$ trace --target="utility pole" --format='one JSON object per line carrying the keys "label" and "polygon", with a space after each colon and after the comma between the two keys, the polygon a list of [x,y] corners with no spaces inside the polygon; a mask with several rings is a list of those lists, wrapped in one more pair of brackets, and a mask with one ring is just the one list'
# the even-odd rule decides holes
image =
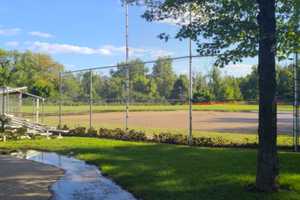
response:
{"label": "utility pole", "polygon": [[128,128],[129,110],[129,104],[130,98],[129,100],[130,90],[130,85],[129,87],[130,81],[129,68],[128,64],[129,58],[129,53],[128,36],[128,4],[127,0],[125,0],[125,6],[124,4],[125,10],[125,37],[126,55],[126,63],[125,61],[126,67],[126,100],[125,117],[125,129],[127,132]]}

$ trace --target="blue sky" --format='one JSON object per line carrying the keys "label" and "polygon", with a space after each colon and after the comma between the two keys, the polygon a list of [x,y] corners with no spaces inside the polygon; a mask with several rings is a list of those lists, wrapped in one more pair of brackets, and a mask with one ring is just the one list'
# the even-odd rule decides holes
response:
{"label": "blue sky", "polygon": [[[46,53],[50,54],[54,59],[63,64],[70,70],[86,68],[92,66],[99,66],[112,65],[124,60],[124,24],[125,20],[124,15],[124,9],[119,0],[89,0],[85,1],[63,0],[2,0],[0,8],[0,48],[9,49],[17,49],[22,51],[29,50]],[[187,41],[183,41],[171,40],[167,43],[157,38],[158,34],[164,32],[171,33],[175,33],[178,28],[174,24],[158,22],[152,23],[147,22],[140,16],[144,11],[142,7],[130,6],[129,11],[129,44],[131,51],[130,58],[140,58],[144,60],[152,60],[158,57],[167,55],[176,56],[187,55],[188,51],[187,46]],[[230,75],[241,76],[249,73],[251,67],[256,61],[252,59],[248,59],[237,66],[228,66],[223,72]],[[213,63],[213,59],[197,59],[194,63],[194,70],[199,71],[207,72]],[[174,62],[175,71],[179,73],[185,73],[187,70],[187,62]]]}

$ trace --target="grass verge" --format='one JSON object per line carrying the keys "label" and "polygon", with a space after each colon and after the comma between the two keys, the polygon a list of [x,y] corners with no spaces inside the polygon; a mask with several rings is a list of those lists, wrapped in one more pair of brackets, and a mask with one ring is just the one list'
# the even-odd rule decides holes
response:
{"label": "grass verge", "polygon": [[58,140],[11,141],[6,143],[0,143],[0,148],[5,149],[35,149],[40,150],[53,151],[64,154],[72,153],[78,158],[94,164],[101,168],[102,172],[110,177],[136,196],[146,200],[173,199],[187,199],[219,200],[223,199],[264,200],[293,200],[300,199],[300,168],[298,167],[300,163],[300,154],[285,152],[280,152],[279,157],[281,165],[280,183],[291,190],[283,190],[277,193],[269,194],[248,192],[244,189],[248,184],[253,183],[255,179],[256,157],[256,150],[240,149],[204,148],[200,148],[172,145],[130,142],[90,138],[77,138],[75,137]]}

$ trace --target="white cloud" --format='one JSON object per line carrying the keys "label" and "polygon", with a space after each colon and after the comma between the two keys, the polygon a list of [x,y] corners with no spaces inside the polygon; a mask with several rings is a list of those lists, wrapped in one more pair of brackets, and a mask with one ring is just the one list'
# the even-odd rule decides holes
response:
{"label": "white cloud", "polygon": [[[126,48],[125,46],[121,46],[105,45],[99,48],[95,48],[83,46],[68,44],[52,43],[36,41],[34,42],[26,42],[25,45],[28,45],[27,49],[37,52],[40,52],[52,54],[71,54],[94,55],[100,55],[107,56],[119,54],[125,54]],[[147,56],[152,58],[156,58],[160,56],[172,55],[172,52],[170,52],[163,50],[136,48],[131,48],[130,46],[129,50],[131,58],[132,57],[143,57]]]}
{"label": "white cloud", "polygon": [[[131,57],[140,57],[149,56],[152,58],[156,58],[160,57],[169,56],[173,55],[173,52],[165,51],[167,50],[155,49],[150,49],[136,48],[130,47],[129,49],[129,53]],[[102,47],[111,51],[111,52],[118,53],[125,53],[126,49],[126,47],[125,46],[117,47],[110,45],[105,45]]]}
{"label": "white cloud", "polygon": [[169,51],[163,50],[151,50],[150,53],[152,58],[164,57],[168,56],[172,56],[174,53]]}
{"label": "white cloud", "polygon": [[29,49],[36,52],[40,52],[52,54],[76,54],[91,55],[95,54],[106,55],[110,55],[111,53],[111,51],[107,49],[101,48],[93,48],[81,46],[67,44],[51,43],[43,42],[35,41],[37,42],[33,42],[30,46]]}
{"label": "white cloud", "polygon": [[19,28],[1,28],[0,26],[0,35],[9,36],[16,35],[22,30]]}
{"label": "white cloud", "polygon": [[37,31],[33,31],[28,33],[29,35],[43,38],[51,38],[55,36],[49,33]]}
{"label": "white cloud", "polygon": [[13,47],[18,47],[19,46],[19,42],[17,41],[9,41],[5,43],[6,46]]}

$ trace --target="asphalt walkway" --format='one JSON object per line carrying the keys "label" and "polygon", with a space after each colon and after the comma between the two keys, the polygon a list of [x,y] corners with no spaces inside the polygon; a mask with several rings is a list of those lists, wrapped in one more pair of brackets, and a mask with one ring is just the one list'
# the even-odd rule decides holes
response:
{"label": "asphalt walkway", "polygon": [[0,155],[0,200],[47,200],[51,198],[50,186],[63,175],[63,171],[57,168],[50,166],[31,161],[16,158],[8,156],[4,156]]}

